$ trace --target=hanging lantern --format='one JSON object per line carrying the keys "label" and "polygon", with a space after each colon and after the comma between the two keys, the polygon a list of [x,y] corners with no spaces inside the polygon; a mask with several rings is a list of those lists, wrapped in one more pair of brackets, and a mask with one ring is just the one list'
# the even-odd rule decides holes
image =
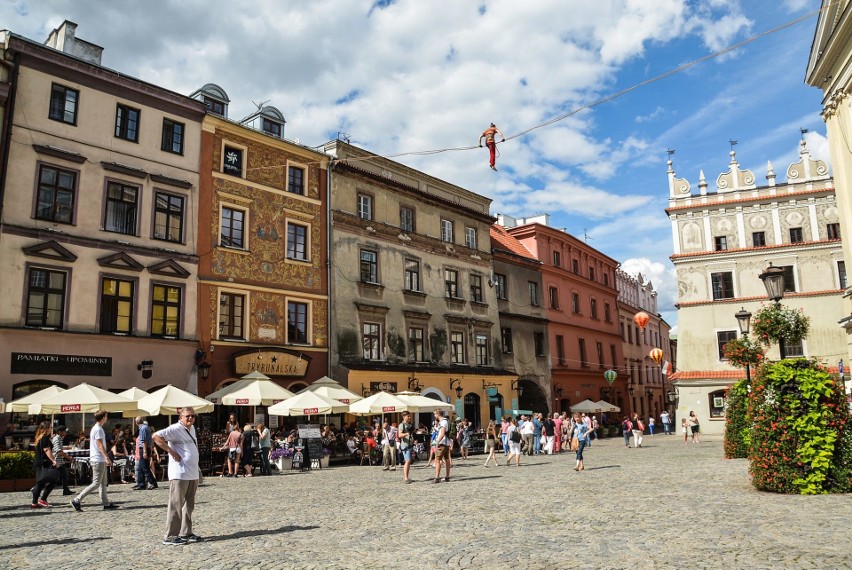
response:
{"label": "hanging lantern", "polygon": [[659,365],[661,364],[663,359],[664,355],[663,351],[659,348],[655,348],[650,351],[649,356]]}
{"label": "hanging lantern", "polygon": [[640,329],[644,330],[650,319],[650,317],[645,311],[640,311],[634,315],[633,319],[636,324]]}
{"label": "hanging lantern", "polygon": [[611,387],[617,376],[617,374],[614,370],[610,369],[606,371],[605,370],[604,377],[605,379],[610,387]]}

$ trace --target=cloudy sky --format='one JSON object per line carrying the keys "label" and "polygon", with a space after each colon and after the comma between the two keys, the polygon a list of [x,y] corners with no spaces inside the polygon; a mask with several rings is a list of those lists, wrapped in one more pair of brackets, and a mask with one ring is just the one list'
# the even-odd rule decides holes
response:
{"label": "cloudy sky", "polygon": [[[77,36],[104,47],[103,65],[187,95],[208,81],[219,84],[231,97],[230,117],[238,120],[256,109],[252,102],[268,102],[282,111],[288,121],[285,136],[313,147],[346,132],[352,143],[382,155],[475,145],[482,130],[492,121],[509,137],[818,9],[820,0],[536,0],[531,2],[444,0],[314,0],[310,2],[182,0],[166,1],[0,0],[0,27],[42,42],[65,18],[78,23]],[[816,23],[816,16],[743,47],[499,145],[498,173],[488,169],[486,149],[403,156],[396,160],[494,199],[491,211],[518,217],[548,212],[553,227],[564,228],[620,262],[627,272],[647,275],[660,293],[660,312],[673,325],[677,323],[670,224],[664,212],[667,202],[666,149],[674,149],[675,170],[696,187],[700,168],[711,182],[728,167],[729,139],[737,140],[737,159],[763,182],[768,160],[780,176],[797,157],[800,129],[805,127],[812,154],[828,161],[820,91],[802,82]]]}

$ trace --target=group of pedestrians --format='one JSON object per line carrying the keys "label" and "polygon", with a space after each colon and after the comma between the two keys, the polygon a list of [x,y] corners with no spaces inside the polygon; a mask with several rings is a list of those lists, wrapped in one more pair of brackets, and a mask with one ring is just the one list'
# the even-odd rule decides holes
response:
{"label": "group of pedestrians", "polygon": [[226,453],[225,465],[221,476],[226,478],[231,477],[254,477],[254,456],[260,456],[260,475],[271,475],[272,473],[269,455],[272,447],[270,430],[261,422],[256,425],[246,424],[242,429],[236,421],[235,417],[232,413],[226,425],[227,438],[224,445],[219,450]]}

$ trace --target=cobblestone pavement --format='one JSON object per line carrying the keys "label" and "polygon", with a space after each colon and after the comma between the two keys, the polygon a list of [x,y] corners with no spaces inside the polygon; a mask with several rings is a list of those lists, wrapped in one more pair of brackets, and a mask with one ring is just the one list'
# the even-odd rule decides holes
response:
{"label": "cobblestone pavement", "polygon": [[206,541],[186,546],[161,546],[167,496],[165,485],[155,491],[133,492],[128,485],[110,485],[110,498],[122,507],[114,512],[101,511],[95,494],[86,498],[83,513],[76,513],[58,492],[49,497],[55,507],[31,512],[27,493],[0,493],[0,568],[362,568],[628,568],[635,570],[650,568],[852,568],[848,531],[852,496],[786,496],[758,493],[750,486],[745,460],[722,460],[721,439],[706,438],[701,444],[683,444],[677,436],[646,437],[642,449],[626,449],[621,438],[597,441],[585,452],[586,471],[573,472],[573,455],[523,457],[522,467],[483,468],[481,454],[463,462],[457,458],[450,483],[431,484],[432,471],[421,462],[411,470],[415,484],[403,485],[401,470],[384,472],[380,467],[339,466],[320,471],[238,479],[209,478],[199,491],[194,530]]}

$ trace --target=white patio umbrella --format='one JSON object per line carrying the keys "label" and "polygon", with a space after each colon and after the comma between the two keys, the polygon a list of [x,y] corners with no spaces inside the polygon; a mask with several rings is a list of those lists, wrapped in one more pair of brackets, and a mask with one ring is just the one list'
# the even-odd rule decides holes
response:
{"label": "white patio umbrella", "polygon": [[392,394],[384,391],[381,391],[350,405],[349,412],[354,415],[360,415],[364,416],[368,415],[400,412],[409,410],[409,404]]}
{"label": "white patio umbrella", "polygon": [[131,388],[118,393],[120,395],[129,399],[137,401],[143,397],[147,396],[149,393],[136,387]]}
{"label": "white patio umbrella", "polygon": [[221,404],[231,406],[268,406],[293,397],[295,394],[279,385],[268,378],[264,379],[248,379],[248,375],[242,379],[249,382],[231,390],[221,397]]}
{"label": "white patio umbrella", "polygon": [[570,407],[572,412],[583,413],[598,413],[602,411],[602,408],[597,403],[587,399],[583,401]]}
{"label": "white patio umbrella", "polygon": [[292,416],[300,416],[323,415],[331,413],[341,413],[349,410],[349,406],[338,401],[321,395],[316,393],[303,391],[288,399],[273,405],[268,408],[269,415]]}
{"label": "white patio umbrella", "polygon": [[9,402],[5,405],[5,412],[9,413],[13,412],[18,413],[29,413],[29,405],[38,403],[59,393],[65,391],[65,389],[54,385],[46,388],[13,401]]}
{"label": "white patio umbrella", "polygon": [[206,399],[215,404],[221,404],[221,398],[232,391],[246,385],[252,381],[250,380],[238,380],[204,397]]}
{"label": "white patio umbrella", "polygon": [[108,412],[123,412],[138,410],[137,402],[122,396],[86,383],[82,383],[72,388],[60,392],[49,398],[37,403],[29,404],[28,413],[32,415],[43,414],[91,413],[102,409]]}
{"label": "white patio umbrella", "polygon": [[602,412],[619,412],[621,411],[620,407],[614,405],[609,403],[604,400],[599,400],[597,404]]}
{"label": "white patio umbrella", "polygon": [[349,390],[328,376],[324,376],[296,394],[307,392],[312,392],[328,398],[333,399],[345,404],[351,404],[363,399],[363,397]]}
{"label": "white patio umbrella", "polygon": [[169,415],[178,414],[177,409],[191,406],[195,409],[196,413],[208,413],[214,411],[214,404],[208,400],[199,397],[172,385],[168,385],[140,399],[138,403],[138,407],[151,415]]}
{"label": "white patio umbrella", "polygon": [[437,410],[451,411],[455,409],[454,405],[420,395],[417,392],[409,391],[395,393],[398,398],[408,404],[408,411],[413,412],[429,412]]}

